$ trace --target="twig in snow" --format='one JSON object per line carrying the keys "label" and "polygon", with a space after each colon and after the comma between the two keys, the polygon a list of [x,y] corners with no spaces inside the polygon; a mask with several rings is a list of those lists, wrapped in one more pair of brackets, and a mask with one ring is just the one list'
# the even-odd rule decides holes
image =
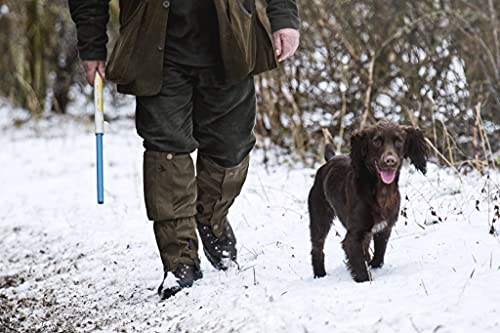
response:
{"label": "twig in snow", "polygon": [[[294,213],[299,216],[300,219],[303,219],[303,214],[294,209],[283,206],[268,206],[269,209],[284,209],[285,211]],[[282,215],[283,217],[285,213],[282,213]]]}
{"label": "twig in snow", "polygon": [[412,326],[415,330],[417,333],[421,333],[421,329],[420,331],[418,328],[411,317],[410,316],[410,321]]}
{"label": "twig in snow", "polygon": [[444,328],[443,325],[440,324],[438,325],[434,328],[432,332],[434,333],[443,328]]}
{"label": "twig in snow", "polygon": [[459,302],[464,293],[466,288],[473,276],[475,272],[475,268],[474,268],[469,276],[469,278],[465,283],[459,295]]}
{"label": "twig in snow", "polygon": [[442,158],[445,163],[456,173],[460,182],[460,184],[463,184],[461,177],[461,175],[457,168],[442,154],[431,141],[427,138],[425,140],[431,149],[434,150],[437,155]]}
{"label": "twig in snow", "polygon": [[422,278],[421,282],[424,290],[427,296],[429,296],[429,294],[427,290],[424,282]]}
{"label": "twig in snow", "polygon": [[267,194],[267,192],[265,188],[261,179],[260,175],[257,172],[257,176],[262,189],[262,191],[268,204],[270,203],[269,198]]}
{"label": "twig in snow", "polygon": [[421,229],[425,230],[426,228],[415,220],[414,223],[417,223],[415,224],[421,228]]}
{"label": "twig in snow", "polygon": [[[240,253],[241,251],[241,249],[245,249],[248,253],[254,257],[253,259],[257,259],[259,255],[255,250],[256,249],[250,249],[247,247],[243,245],[242,245],[240,249]],[[247,255],[248,254],[244,254],[240,255],[240,257],[243,257]]]}
{"label": "twig in snow", "polygon": [[243,214],[242,213],[242,217],[245,222],[246,223],[249,228],[250,226],[250,225],[245,215]]}
{"label": "twig in snow", "polygon": [[369,265],[368,264],[368,263],[365,259],[364,264],[365,262],[365,266],[367,270],[370,283],[371,284],[372,280],[373,282],[371,270]]}
{"label": "twig in snow", "polygon": [[238,270],[237,274],[240,274],[252,268],[253,270],[255,266],[250,266],[248,267],[242,266],[240,270]]}
{"label": "twig in snow", "polygon": [[298,277],[302,279],[302,277],[295,271],[291,265],[290,263],[289,266],[289,267],[294,274]]}

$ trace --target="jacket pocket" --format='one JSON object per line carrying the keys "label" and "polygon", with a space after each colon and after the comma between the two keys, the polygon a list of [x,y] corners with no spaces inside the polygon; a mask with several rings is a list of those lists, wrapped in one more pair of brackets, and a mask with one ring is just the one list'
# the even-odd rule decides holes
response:
{"label": "jacket pocket", "polygon": [[137,72],[137,66],[133,65],[134,58],[134,54],[137,48],[137,42],[146,11],[147,5],[145,1],[141,1],[130,15],[125,15],[120,28],[120,34],[113,48],[106,69],[106,78],[111,81],[117,84],[127,84],[131,82],[136,78]]}
{"label": "jacket pocket", "polygon": [[250,72],[255,65],[256,44],[254,27],[253,25],[255,6],[253,1],[246,0],[244,3],[242,0],[229,0],[228,5],[228,17],[233,34],[240,48]]}

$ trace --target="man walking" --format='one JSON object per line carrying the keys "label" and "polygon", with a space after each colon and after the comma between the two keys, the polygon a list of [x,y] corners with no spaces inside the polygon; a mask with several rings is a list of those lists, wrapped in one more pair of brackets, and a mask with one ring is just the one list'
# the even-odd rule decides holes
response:
{"label": "man walking", "polygon": [[[120,0],[120,35],[106,64],[107,25],[109,18],[109,0],[69,0],[70,11],[77,28],[79,54],[89,83],[93,84],[96,71],[117,84],[119,92],[136,96],[136,126],[138,133],[144,140],[144,191],[148,218],[153,221],[155,236],[166,277],[172,272],[177,286],[166,288],[160,286],[159,293],[162,298],[169,297],[202,277],[199,263],[197,229],[207,258],[216,269],[226,270],[230,261],[237,259],[236,240],[227,216],[229,208],[239,194],[247,176],[249,154],[255,143],[253,131],[256,112],[256,100],[253,76],[276,67],[276,60],[281,61],[294,54],[299,44],[299,21],[296,0],[267,0],[267,14],[272,28],[272,41],[258,13],[255,0]],[[197,149],[198,153],[195,167],[189,153]]]}

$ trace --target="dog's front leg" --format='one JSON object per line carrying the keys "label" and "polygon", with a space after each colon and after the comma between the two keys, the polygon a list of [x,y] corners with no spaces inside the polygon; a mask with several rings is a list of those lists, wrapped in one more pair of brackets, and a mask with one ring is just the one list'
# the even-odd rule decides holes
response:
{"label": "dog's front leg", "polygon": [[369,235],[365,232],[355,232],[349,231],[346,236],[342,243],[343,248],[346,254],[348,268],[350,271],[353,278],[356,282],[364,282],[370,280],[370,275],[368,269],[368,265],[366,261],[367,255],[364,251],[366,246],[366,240]]}
{"label": "dog's front leg", "polygon": [[374,242],[374,254],[373,258],[370,263],[370,267],[377,268],[383,267],[385,254],[389,238],[391,234],[392,228],[389,227],[378,233],[373,236]]}

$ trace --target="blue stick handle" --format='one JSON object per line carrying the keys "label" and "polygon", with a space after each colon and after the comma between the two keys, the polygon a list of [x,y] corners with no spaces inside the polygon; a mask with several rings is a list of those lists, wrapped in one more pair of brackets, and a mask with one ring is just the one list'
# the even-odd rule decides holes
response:
{"label": "blue stick handle", "polygon": [[96,136],[96,141],[97,163],[97,196],[98,204],[103,204],[104,202],[104,197],[103,174],[103,134],[101,133],[97,133]]}
{"label": "blue stick handle", "polygon": [[96,141],[97,163],[96,162],[97,170],[97,190],[98,204],[103,204],[104,202],[103,170],[103,145],[104,123],[103,89],[104,84],[102,79],[98,72],[96,74],[94,84],[95,110],[95,125]]}

